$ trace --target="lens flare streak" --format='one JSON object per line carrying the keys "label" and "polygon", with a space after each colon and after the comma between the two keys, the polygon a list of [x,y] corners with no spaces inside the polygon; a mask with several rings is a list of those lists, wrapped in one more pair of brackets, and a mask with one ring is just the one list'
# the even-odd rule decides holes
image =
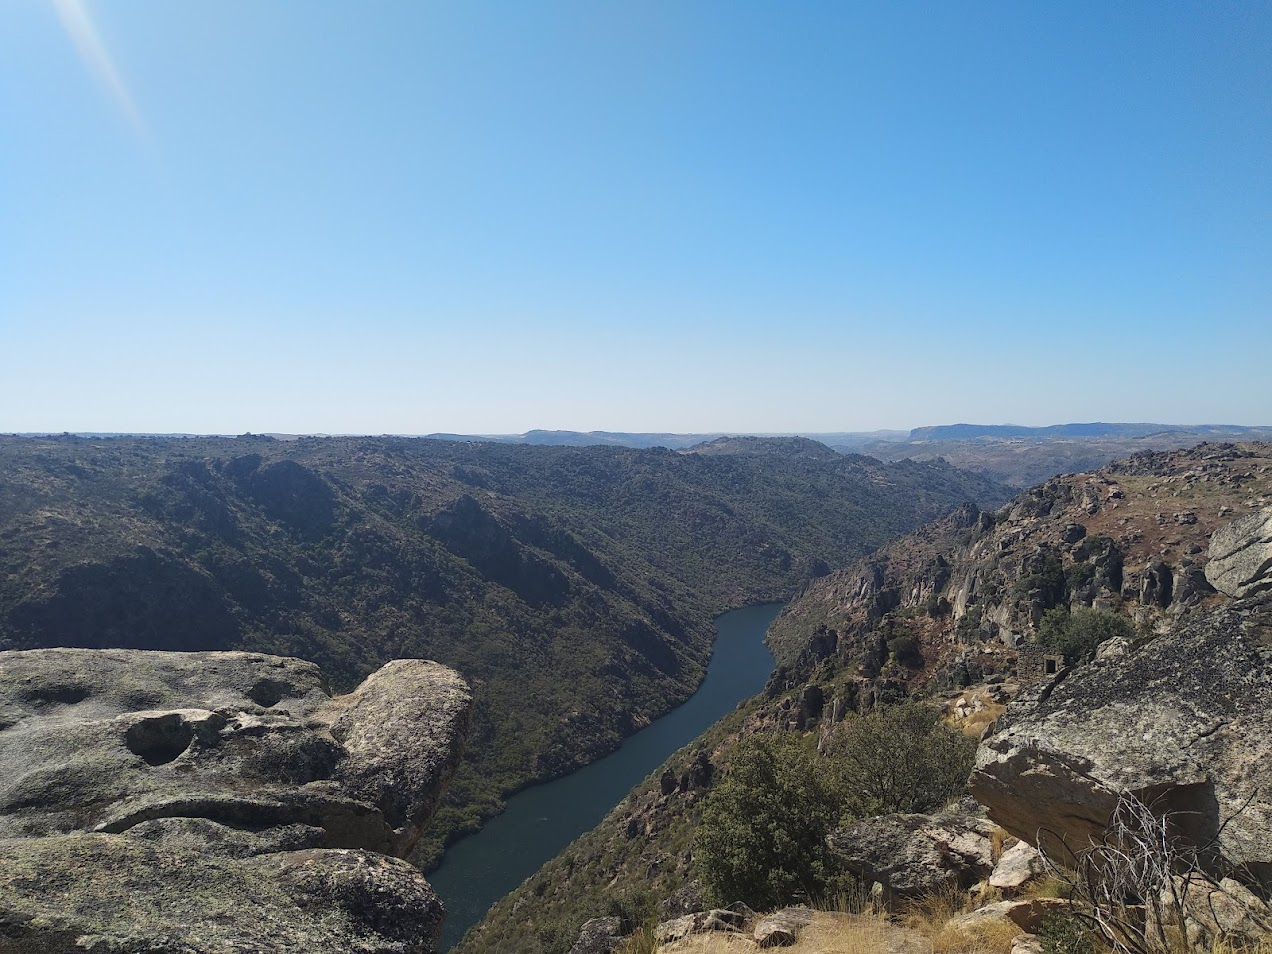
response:
{"label": "lens flare streak", "polygon": [[145,123],[126,85],[103,42],[89,13],[82,0],[51,0],[64,28],[85,65],[121,111],[136,133],[146,139]]}

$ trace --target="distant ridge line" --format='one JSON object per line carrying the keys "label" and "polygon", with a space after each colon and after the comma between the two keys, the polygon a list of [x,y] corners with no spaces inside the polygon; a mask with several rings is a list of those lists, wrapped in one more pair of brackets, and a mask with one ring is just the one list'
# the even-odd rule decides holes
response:
{"label": "distant ridge line", "polygon": [[948,441],[1002,440],[1109,439],[1131,440],[1177,436],[1206,440],[1272,439],[1272,425],[1125,423],[1089,422],[1039,426],[963,423],[917,427],[910,430],[769,432],[751,431],[673,432],[580,431],[559,429],[532,429],[520,434],[466,434],[454,432],[435,432],[426,434],[250,432],[238,435],[183,432],[99,431],[48,431],[0,432],[0,436],[35,438],[73,437],[82,439],[145,438],[176,440],[221,437],[283,440],[341,438],[393,438],[455,442],[498,443],[545,446],[607,446],[643,449],[661,447],[678,451],[715,441],[751,439],[811,439],[840,450]]}
{"label": "distant ridge line", "polygon": [[1039,426],[960,424],[931,426],[912,429],[909,435],[909,441],[966,440],[984,437],[999,438],[1024,438],[1043,439],[1060,437],[1115,438],[1131,439],[1179,432],[1201,436],[1220,436],[1241,434],[1251,431],[1266,430],[1266,427],[1225,424],[1204,424],[1114,423],[1095,422],[1091,423],[1074,423]]}

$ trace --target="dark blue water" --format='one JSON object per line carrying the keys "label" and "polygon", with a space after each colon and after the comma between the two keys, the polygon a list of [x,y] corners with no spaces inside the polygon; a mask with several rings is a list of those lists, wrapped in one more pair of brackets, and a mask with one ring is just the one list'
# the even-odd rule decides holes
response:
{"label": "dark blue water", "polygon": [[768,604],[731,611],[717,618],[713,652],[703,684],[688,701],[627,739],[617,751],[567,776],[526,789],[509,799],[504,812],[490,820],[480,832],[462,839],[448,850],[441,865],[427,877],[446,905],[449,913],[442,935],[441,950],[446,951],[499,900],[580,835],[596,826],[623,797],[679,748],[683,747],[747,698],[762,690],[775,662],[763,639],[782,604]]}

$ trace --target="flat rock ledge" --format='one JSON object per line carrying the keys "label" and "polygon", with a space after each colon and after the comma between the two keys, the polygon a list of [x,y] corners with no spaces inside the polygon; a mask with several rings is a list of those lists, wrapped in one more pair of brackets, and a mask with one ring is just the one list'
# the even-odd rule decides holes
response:
{"label": "flat rock ledge", "polygon": [[461,676],[430,660],[397,660],[385,666],[347,696],[334,697],[318,667],[299,660],[253,653],[174,653],[119,650],[52,649],[0,653],[0,924],[0,954],[207,954],[231,951],[255,954],[431,954],[445,909],[420,872],[403,859],[423,831],[462,755],[470,720],[471,695]]}

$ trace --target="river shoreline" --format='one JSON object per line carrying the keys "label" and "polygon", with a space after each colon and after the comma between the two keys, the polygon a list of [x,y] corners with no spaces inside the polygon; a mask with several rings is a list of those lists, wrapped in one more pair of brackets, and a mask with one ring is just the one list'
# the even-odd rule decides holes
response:
{"label": "river shoreline", "polygon": [[429,878],[450,912],[441,938],[441,951],[449,950],[471,926],[479,922],[489,908],[580,835],[597,825],[622,798],[677,750],[688,744],[742,701],[761,691],[773,668],[773,658],[763,640],[771,623],[782,607],[778,602],[731,610],[716,618],[712,653],[703,682],[688,700],[627,738],[617,750],[563,777],[526,787],[508,799],[503,812],[490,819],[482,829],[453,843]]}

